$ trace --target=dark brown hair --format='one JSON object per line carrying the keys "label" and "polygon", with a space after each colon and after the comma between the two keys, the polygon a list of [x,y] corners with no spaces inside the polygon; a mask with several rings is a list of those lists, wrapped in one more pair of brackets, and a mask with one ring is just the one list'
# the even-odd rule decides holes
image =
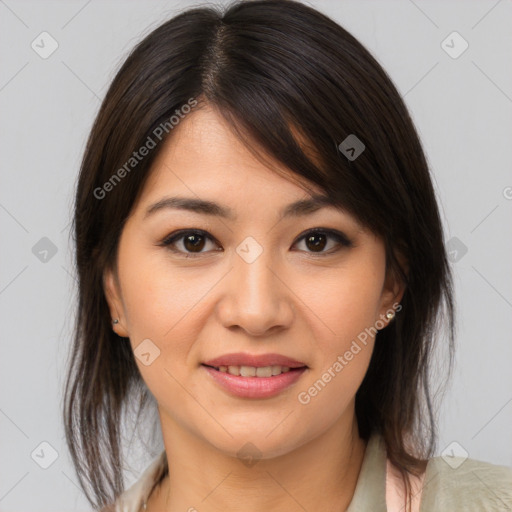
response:
{"label": "dark brown hair", "polygon": [[[450,370],[453,355],[454,315],[452,280],[445,250],[441,220],[427,163],[416,131],[402,98],[381,66],[358,41],[334,21],[310,7],[292,0],[258,0],[234,2],[224,10],[203,7],[187,10],[157,27],[135,47],[118,71],[104,99],[87,142],[76,190],[74,228],[79,289],[75,336],[67,379],[63,413],[68,446],[82,487],[96,509],[111,504],[123,490],[121,426],[127,406],[134,403],[139,414],[151,399],[139,372],[129,343],[114,334],[102,280],[105,269],[115,267],[118,241],[125,222],[148,177],[153,162],[167,137],[173,136],[168,119],[192,99],[215,108],[245,144],[261,158],[273,158],[295,174],[321,187],[334,202],[345,208],[385,242],[387,268],[407,283],[401,310],[387,328],[379,332],[367,374],[356,395],[356,416],[361,437],[367,440],[374,431],[383,435],[390,460],[401,470],[409,492],[408,473],[417,473],[436,448],[435,408],[430,387],[430,373],[435,344],[444,332]],[[113,184],[112,177],[165,122],[168,129],[158,146]],[[365,150],[354,160],[349,160],[337,146],[352,133],[365,144]],[[407,270],[399,264],[399,252],[407,261]]]}

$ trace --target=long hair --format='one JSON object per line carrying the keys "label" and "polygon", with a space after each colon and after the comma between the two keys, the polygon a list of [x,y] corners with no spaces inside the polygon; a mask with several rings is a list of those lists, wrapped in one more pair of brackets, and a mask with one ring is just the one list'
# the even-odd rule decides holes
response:
{"label": "long hair", "polygon": [[[95,509],[111,504],[124,491],[121,428],[125,409],[134,403],[139,412],[151,398],[138,370],[130,344],[113,333],[102,280],[105,269],[115,267],[118,242],[124,224],[165,141],[172,136],[172,116],[194,102],[212,105],[246,146],[263,160],[275,159],[296,175],[320,186],[333,201],[348,211],[385,242],[387,268],[407,284],[399,312],[387,328],[378,333],[370,365],[356,396],[355,409],[360,436],[367,440],[374,431],[382,434],[390,460],[401,470],[409,494],[409,474],[416,474],[436,448],[436,412],[429,378],[435,349],[444,332],[449,363],[453,358],[454,314],[452,279],[445,249],[441,219],[429,168],[417,133],[404,102],[387,74],[361,43],[338,24],[309,6],[290,0],[236,1],[225,8],[192,8],[163,23],[138,43],[119,69],[101,105],[87,143],[77,184],[73,227],[78,278],[78,304],[74,342],[70,355],[63,410],[67,443],[81,486]],[[353,160],[338,146],[351,135],[363,142],[365,150]],[[158,132],[157,146],[130,168],[126,166],[133,154]],[[406,258],[407,270],[400,265],[398,253]]]}

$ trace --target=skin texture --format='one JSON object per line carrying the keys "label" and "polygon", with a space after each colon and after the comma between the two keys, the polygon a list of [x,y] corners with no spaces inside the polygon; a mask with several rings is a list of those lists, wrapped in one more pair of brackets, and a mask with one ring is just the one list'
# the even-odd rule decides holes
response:
{"label": "skin texture", "polygon": [[[385,274],[385,252],[382,240],[363,228],[353,216],[329,206],[303,216],[279,220],[279,211],[290,203],[308,197],[303,188],[273,172],[246,149],[216,112],[206,105],[182,119],[153,165],[151,174],[123,229],[118,250],[117,271],[104,271],[105,292],[112,317],[120,320],[112,327],[119,336],[129,337],[133,350],[148,337],[161,353],[148,367],[136,359],[142,377],[157,401],[164,442],[171,474],[152,494],[146,510],[171,512],[197,509],[202,512],[235,510],[262,511],[345,510],[352,498],[365,450],[365,442],[359,438],[354,410],[355,394],[367,370],[374,343],[372,336],[347,365],[307,404],[299,403],[298,392],[305,391],[349,349],[354,339],[378,320],[387,324],[384,314],[403,297],[403,286]],[[232,352],[284,354],[309,366],[298,382],[275,397],[255,400],[233,397],[219,387],[201,365],[201,361]],[[183,210],[163,210],[144,218],[147,207],[165,197],[177,195],[212,200],[235,210],[236,221]],[[212,236],[189,259],[184,256],[194,246],[178,239],[174,245],[179,254],[159,244],[179,229],[202,229]],[[347,248],[329,236],[322,250],[300,238],[308,229],[320,227],[342,231],[354,244]],[[235,250],[246,237],[253,237],[264,250],[254,262],[248,264]],[[248,441],[257,447],[262,458],[249,468],[236,455]],[[310,185],[311,192],[320,193],[320,189]]]}

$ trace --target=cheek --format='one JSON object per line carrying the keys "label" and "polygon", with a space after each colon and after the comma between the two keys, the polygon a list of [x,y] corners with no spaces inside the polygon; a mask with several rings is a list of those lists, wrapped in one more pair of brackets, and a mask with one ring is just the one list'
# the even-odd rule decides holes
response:
{"label": "cheek", "polygon": [[[196,317],[202,306],[201,300],[213,284],[213,279],[186,279],[183,272],[172,272],[170,265],[157,251],[144,251],[137,248],[137,244],[123,247],[119,264],[120,277],[123,287],[123,296],[127,328],[130,334],[130,341],[140,371],[149,388],[154,392],[163,385],[167,386],[172,379],[167,371],[178,377],[184,367],[192,340],[198,337],[199,322],[190,321]],[[141,352],[150,354],[151,365],[143,364],[149,359],[137,357]]]}
{"label": "cheek", "polygon": [[343,353],[349,349],[352,340],[356,339],[359,335],[374,325],[379,316],[380,304],[384,274],[378,262],[371,258],[367,258],[345,268],[322,275],[320,279],[315,281],[315,287],[310,286],[311,293],[306,296],[304,301],[310,308],[311,325],[315,326],[316,345],[320,347],[323,354],[328,354],[331,359],[334,353]]}
{"label": "cheek", "polygon": [[[317,421],[327,424],[331,422],[349,406],[366,373],[374,347],[375,323],[378,316],[384,273],[380,260],[372,258],[360,258],[358,264],[348,265],[343,269],[339,269],[330,276],[324,275],[305,300],[310,309],[309,324],[313,331],[315,352],[314,365],[307,381],[297,394],[297,400],[305,409],[303,413],[315,417]],[[320,288],[324,293],[319,293]]]}
{"label": "cheek", "polygon": [[[173,279],[172,273],[151,265],[144,267],[139,260],[138,271],[131,276],[125,290],[127,315],[129,324],[130,341],[137,365],[145,383],[158,402],[180,409],[186,406],[188,394],[184,393],[180,383],[185,383],[187,374],[190,370],[186,364],[193,342],[199,335],[198,323],[193,321],[201,304],[200,299],[204,295],[198,287],[188,286],[178,279]],[[146,364],[149,357],[140,355],[150,353],[150,364]],[[171,396],[173,401],[168,403]]]}
{"label": "cheek", "polygon": [[215,283],[216,276],[198,278],[200,274],[200,268],[195,272],[185,272],[179,269],[173,269],[171,264],[165,257],[165,249],[146,251],[127,248],[122,261],[124,272],[121,276],[123,284],[123,294],[129,331],[134,338],[147,337],[153,336],[157,339],[162,340],[175,337],[175,333],[179,332],[182,325],[187,323],[191,313],[200,309],[202,300],[209,290]]}

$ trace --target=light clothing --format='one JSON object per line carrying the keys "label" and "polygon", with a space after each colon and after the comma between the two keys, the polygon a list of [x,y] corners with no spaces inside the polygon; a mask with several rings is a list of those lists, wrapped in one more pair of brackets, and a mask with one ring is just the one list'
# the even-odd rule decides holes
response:
{"label": "light clothing", "polygon": [[[512,469],[470,459],[450,458],[447,463],[441,456],[429,459],[425,473],[418,479],[413,479],[413,512],[471,512],[512,511]],[[353,498],[346,512],[404,512],[404,497],[403,483],[397,470],[390,463],[386,456],[385,446],[381,436],[375,433],[369,438]],[[141,512],[148,497],[166,466],[165,450],[146,468],[137,481],[118,498],[115,504],[115,512]]]}

